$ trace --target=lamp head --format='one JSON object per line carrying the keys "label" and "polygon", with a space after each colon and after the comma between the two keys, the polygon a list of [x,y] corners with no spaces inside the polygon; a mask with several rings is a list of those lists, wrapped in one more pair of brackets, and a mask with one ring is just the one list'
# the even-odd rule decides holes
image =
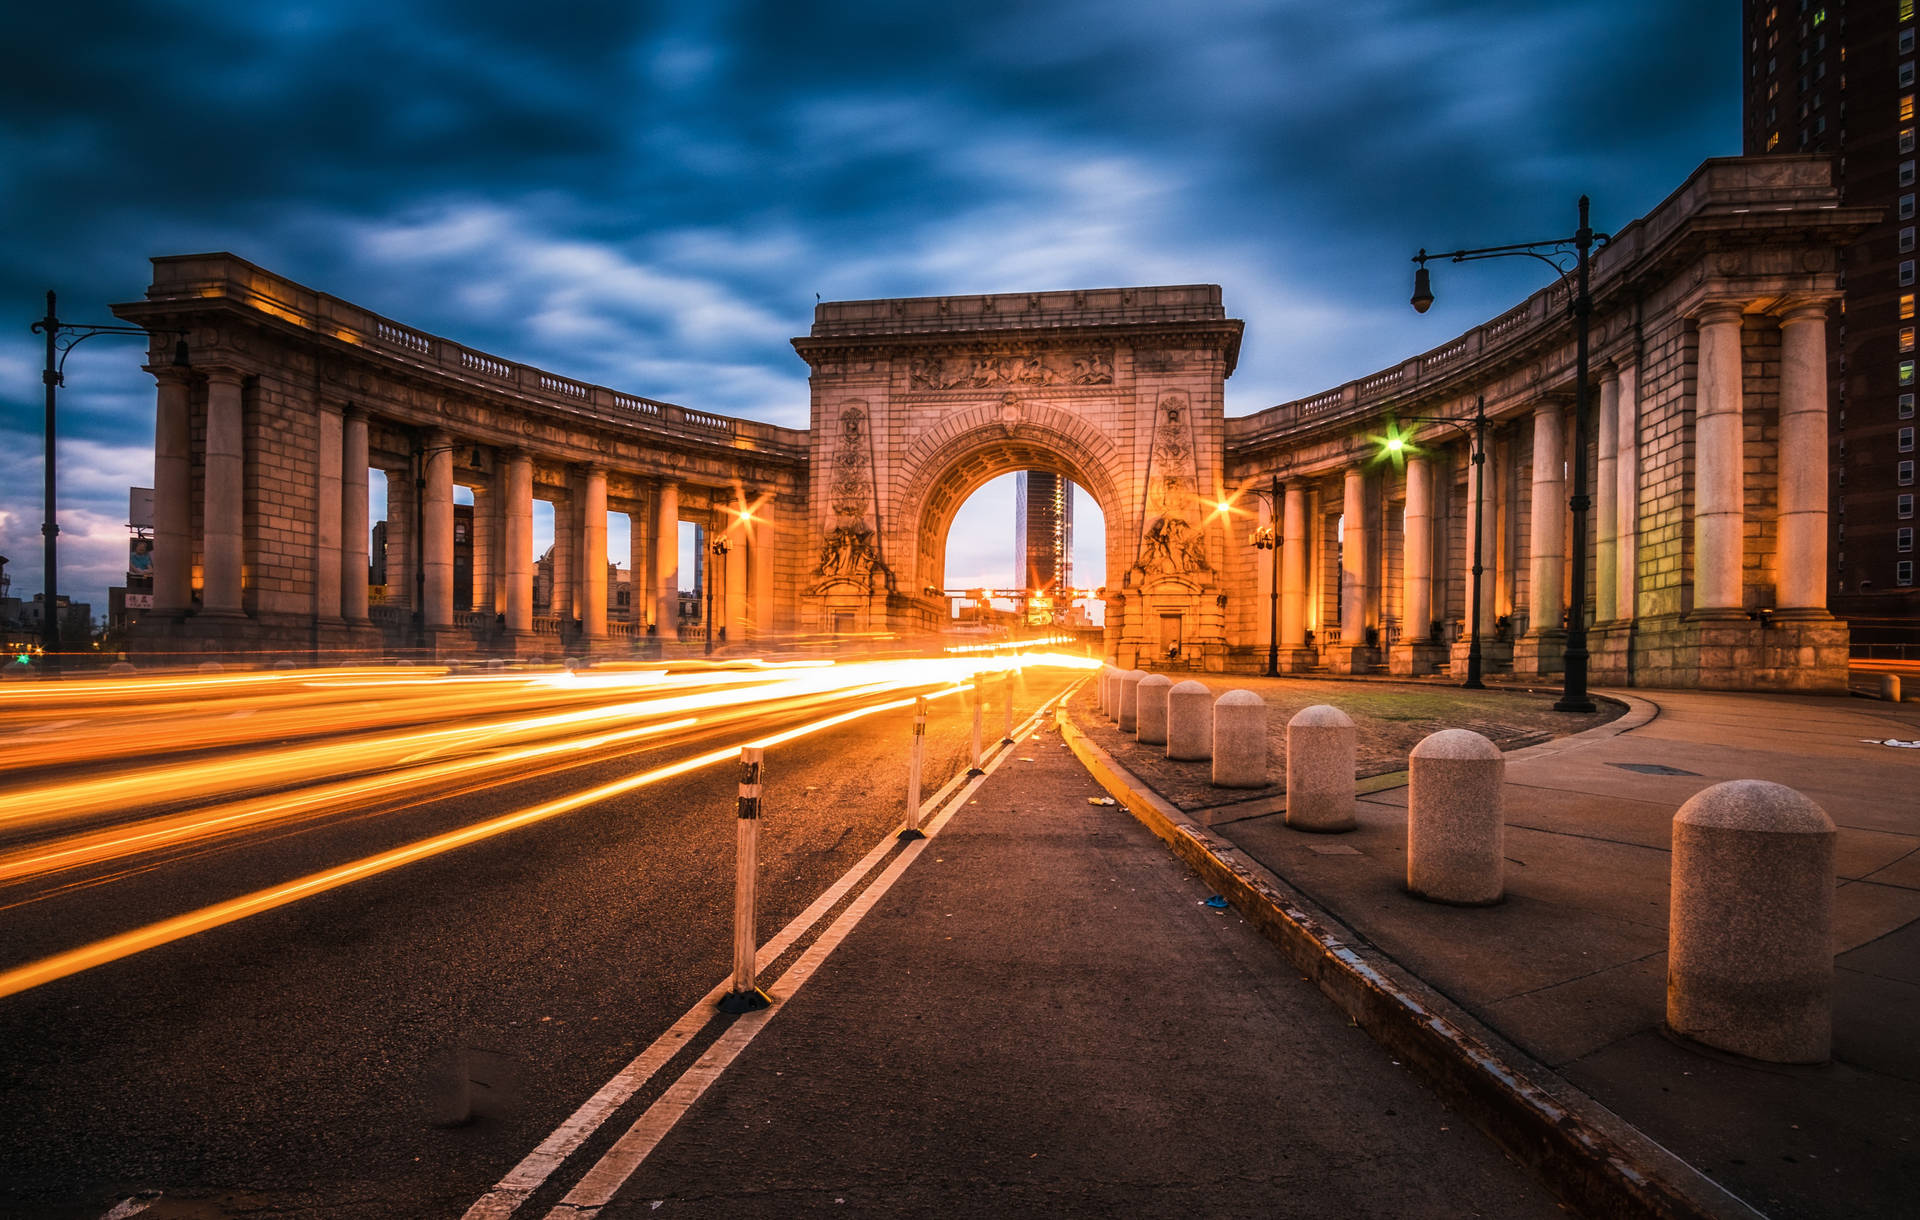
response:
{"label": "lamp head", "polygon": [[180,368],[190,367],[190,356],[188,339],[183,335],[177,339],[174,349],[172,360],[173,367]]}
{"label": "lamp head", "polygon": [[1424,249],[1416,260],[1419,264],[1416,273],[1413,292],[1410,302],[1417,313],[1425,314],[1434,302],[1434,297],[1431,286],[1430,272],[1426,266],[1426,258]]}

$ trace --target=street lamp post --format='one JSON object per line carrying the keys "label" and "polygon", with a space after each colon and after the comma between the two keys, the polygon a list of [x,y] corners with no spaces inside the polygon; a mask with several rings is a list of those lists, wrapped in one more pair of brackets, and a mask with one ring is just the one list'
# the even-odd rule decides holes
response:
{"label": "street lamp post", "polygon": [[[724,572],[725,560],[731,549],[730,545],[724,537],[711,542],[706,584],[705,631],[705,655],[713,655],[715,640],[714,619],[715,585],[718,575]],[[721,604],[724,611],[725,601],[722,597]]]}
{"label": "street lamp post", "polygon": [[[1483,689],[1481,616],[1483,573],[1483,523],[1486,481],[1485,462],[1486,430],[1485,397],[1479,396],[1471,426],[1452,417],[1428,416],[1401,417],[1395,422],[1428,423],[1450,426],[1470,435],[1472,439],[1470,461],[1475,468],[1473,513],[1470,547],[1472,553],[1469,619],[1469,646],[1466,677],[1461,686],[1465,689]],[[1405,449],[1405,440],[1396,434],[1387,438],[1386,447],[1392,454]]]}
{"label": "street lamp post", "polygon": [[31,333],[45,334],[45,364],[43,372],[45,407],[44,518],[42,529],[44,538],[43,609],[42,636],[43,673],[51,674],[59,672],[59,654],[62,647],[57,598],[57,534],[56,426],[57,388],[64,384],[64,363],[73,348],[84,340],[102,334],[150,336],[155,333],[176,335],[173,366],[185,368],[190,364],[186,331],[151,331],[141,326],[62,323],[57,316],[55,291],[48,290],[46,317],[31,324]]}
{"label": "street lamp post", "polygon": [[[1576,345],[1573,490],[1570,499],[1574,543],[1579,552],[1572,566],[1562,694],[1554,709],[1571,712],[1592,712],[1597,709],[1587,690],[1588,647],[1586,642],[1585,601],[1586,518],[1590,503],[1587,482],[1586,431],[1589,406],[1590,254],[1596,242],[1605,247],[1610,235],[1594,232],[1589,223],[1589,198],[1583,194],[1578,200],[1578,226],[1572,237],[1492,247],[1460,250],[1430,255],[1424,248],[1412,259],[1418,264],[1411,304],[1417,312],[1425,313],[1434,302],[1427,262],[1437,257],[1459,262],[1505,257],[1532,257],[1553,267],[1564,283],[1573,274],[1569,310],[1575,322]],[[1576,264],[1571,271],[1558,260],[1571,252]],[[1554,256],[1541,253],[1542,249],[1554,251]]]}

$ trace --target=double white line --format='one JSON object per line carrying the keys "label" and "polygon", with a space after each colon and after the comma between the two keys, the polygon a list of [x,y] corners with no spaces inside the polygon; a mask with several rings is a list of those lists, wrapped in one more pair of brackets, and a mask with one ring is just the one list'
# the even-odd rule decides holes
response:
{"label": "double white line", "polygon": [[[939,812],[923,823],[927,838],[907,842],[897,856],[772,986],[773,1007],[739,1015],[702,1055],[652,1103],[547,1215],[547,1220],[581,1220],[605,1207],[680,1119],[799,990],[987,778],[1010,756],[1015,743],[1033,731],[1056,703],[1078,683],[1044,703],[983,766],[980,775],[959,774],[925,803]],[[603,1086],[465,1213],[463,1220],[500,1220],[513,1214],[595,1132],[718,1015],[717,1004],[733,984],[730,976],[694,1004],[675,1024]],[[760,950],[755,963],[766,970],[858,885],[896,845],[896,832],[892,832]]]}

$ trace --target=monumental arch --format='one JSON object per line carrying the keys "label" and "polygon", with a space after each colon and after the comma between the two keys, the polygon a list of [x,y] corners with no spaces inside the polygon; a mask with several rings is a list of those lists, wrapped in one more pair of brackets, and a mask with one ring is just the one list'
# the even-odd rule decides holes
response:
{"label": "monumental arch", "polygon": [[1224,623],[1226,550],[1234,543],[1212,506],[1222,495],[1224,384],[1237,358],[1243,324],[1225,315],[1218,286],[1203,285],[822,303],[811,332],[793,345],[811,366],[811,530],[821,549],[800,594],[802,627],[820,632],[925,631],[948,620],[943,553],[954,515],[972,492],[999,474],[1040,469],[1067,477],[1094,497],[1106,519],[1106,645],[1123,665],[1155,659],[1223,669],[1231,646]]}
{"label": "monumental arch", "polygon": [[[1489,672],[1548,680],[1562,669],[1569,616],[1587,621],[1596,684],[1844,690],[1848,630],[1827,613],[1828,323],[1839,289],[1839,252],[1877,218],[1874,210],[1842,207],[1825,157],[1784,156],[1709,160],[1651,213],[1621,228],[1593,260],[1591,412],[1584,435],[1574,427],[1574,323],[1564,282],[1401,364],[1245,417],[1225,417],[1223,390],[1238,358],[1242,330],[1211,285],[821,303],[796,349],[812,371],[807,432],[672,405],[507,361],[300,286],[227,254],[159,258],[147,298],[115,310],[156,330],[155,610],[138,624],[138,649],[218,655],[633,655],[673,647],[688,609],[676,563],[682,522],[703,529],[702,572],[723,644],[751,649],[872,633],[906,638],[944,625],[945,536],[962,501],[992,476],[1021,469],[1053,470],[1088,490],[1107,519],[1105,654],[1123,666],[1258,670],[1273,643],[1286,670],[1459,674],[1465,663],[1474,519],[1483,520],[1481,627]],[[604,557],[608,510],[632,519],[631,603],[610,610]],[[369,466],[387,471],[389,512],[378,593],[366,552]],[[554,592],[536,614],[529,527],[535,499],[554,505],[555,546],[541,569]],[[1574,538],[1569,505],[1577,445],[1592,471],[1587,536]],[[1483,399],[1492,424],[1485,463],[1471,463],[1463,429],[1420,420],[1465,421]],[[470,567],[457,567],[455,486],[471,492]],[[192,368],[171,367],[174,330],[188,331]],[[1586,604],[1568,606],[1573,563],[1585,564]],[[1248,545],[1259,525],[1272,526],[1277,550]],[[1410,442],[1390,459],[1375,441],[1389,434]]]}

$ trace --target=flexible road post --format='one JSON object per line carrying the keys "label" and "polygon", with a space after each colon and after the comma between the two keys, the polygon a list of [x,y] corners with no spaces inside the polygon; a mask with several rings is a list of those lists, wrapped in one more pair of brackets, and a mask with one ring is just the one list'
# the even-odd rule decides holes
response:
{"label": "flexible road post", "polygon": [[1005,670],[1003,677],[1004,695],[1003,720],[1004,719],[1002,744],[1011,745],[1014,740],[1014,709],[1015,675],[1013,669]]}
{"label": "flexible road post", "polygon": [[771,1006],[771,998],[756,985],[756,889],[758,822],[760,812],[764,747],[742,747],[738,802],[737,861],[733,981],[730,993],[718,1004],[723,1012],[742,1013]]}
{"label": "flexible road post", "polygon": [[969,775],[983,774],[982,761],[982,736],[983,696],[982,675],[975,673],[972,685],[971,761]]}
{"label": "flexible road post", "polygon": [[928,713],[926,696],[918,696],[916,700],[909,768],[906,826],[898,837],[902,840],[922,839],[926,835],[919,829],[924,745]]}

